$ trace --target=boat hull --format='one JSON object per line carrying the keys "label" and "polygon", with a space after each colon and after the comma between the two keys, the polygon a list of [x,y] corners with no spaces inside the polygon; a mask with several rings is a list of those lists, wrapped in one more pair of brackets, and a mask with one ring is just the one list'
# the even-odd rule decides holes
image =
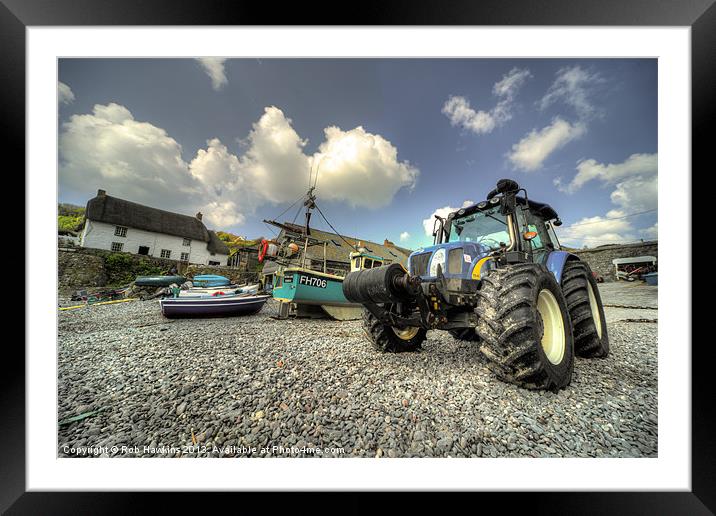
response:
{"label": "boat hull", "polygon": [[254,314],[260,311],[270,297],[269,295],[253,296],[225,296],[205,298],[168,298],[160,300],[161,311],[164,316],[169,318],[176,317],[216,317]]}
{"label": "boat hull", "polygon": [[258,283],[253,285],[243,286],[231,285],[224,287],[213,287],[197,288],[193,287],[186,290],[182,290],[178,293],[178,297],[182,298],[187,297],[206,297],[216,295],[220,292],[223,292],[228,295],[236,293],[237,294],[256,293],[258,292],[259,287]]}
{"label": "boat hull", "polygon": [[174,275],[176,276],[138,276],[135,280],[135,285],[140,286],[145,286],[166,287],[175,284],[180,285],[186,281],[186,277]]}
{"label": "boat hull", "polygon": [[339,276],[298,268],[289,268],[284,270],[273,289],[273,297],[279,301],[310,305],[345,307],[357,307],[361,305],[348,301],[343,294],[342,288],[343,278]]}

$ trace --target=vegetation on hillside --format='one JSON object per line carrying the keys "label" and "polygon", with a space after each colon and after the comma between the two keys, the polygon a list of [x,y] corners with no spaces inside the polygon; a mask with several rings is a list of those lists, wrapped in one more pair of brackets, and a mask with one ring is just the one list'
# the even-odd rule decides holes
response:
{"label": "vegetation on hillside", "polygon": [[65,203],[58,203],[58,231],[65,231],[78,232],[82,229],[84,220],[85,208],[83,207]]}
{"label": "vegetation on hillside", "polygon": [[226,244],[230,251],[231,254],[238,249],[257,245],[260,239],[249,240],[241,236],[235,235],[231,233],[222,231],[216,231],[217,236]]}

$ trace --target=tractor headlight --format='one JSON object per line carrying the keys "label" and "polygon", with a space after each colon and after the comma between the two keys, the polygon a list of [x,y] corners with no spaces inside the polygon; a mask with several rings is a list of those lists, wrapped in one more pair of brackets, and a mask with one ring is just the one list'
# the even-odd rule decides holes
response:
{"label": "tractor headlight", "polygon": [[430,262],[429,273],[431,277],[437,277],[437,268],[439,264],[444,272],[445,271],[446,253],[445,249],[441,248],[434,252]]}

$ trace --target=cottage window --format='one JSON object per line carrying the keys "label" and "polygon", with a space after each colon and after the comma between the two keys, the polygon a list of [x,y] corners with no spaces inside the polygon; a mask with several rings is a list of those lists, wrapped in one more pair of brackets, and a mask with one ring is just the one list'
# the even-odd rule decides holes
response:
{"label": "cottage window", "polygon": [[147,246],[139,246],[138,250],[138,254],[141,255],[149,255],[149,250],[151,249]]}
{"label": "cottage window", "polygon": [[182,246],[190,246],[191,244],[191,239],[187,238],[185,238],[184,237]]}
{"label": "cottage window", "polygon": [[183,252],[181,254],[181,261],[188,261],[189,259],[189,253]]}
{"label": "cottage window", "polygon": [[117,242],[112,242],[111,246],[111,250],[114,252],[121,252],[123,249],[123,243]]}
{"label": "cottage window", "polygon": [[127,233],[127,227],[120,226],[116,226],[114,235],[117,236],[122,237],[126,237]]}
{"label": "cottage window", "polygon": [[217,266],[221,265],[220,262],[216,261],[210,261],[209,260],[208,265]]}
{"label": "cottage window", "polygon": [[163,249],[162,248],[160,255],[161,258],[170,258],[171,254],[171,250]]}

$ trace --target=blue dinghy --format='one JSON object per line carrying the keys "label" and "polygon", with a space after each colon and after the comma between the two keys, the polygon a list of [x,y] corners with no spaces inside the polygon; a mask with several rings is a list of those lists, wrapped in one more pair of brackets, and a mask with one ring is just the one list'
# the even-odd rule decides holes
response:
{"label": "blue dinghy", "polygon": [[198,275],[193,278],[192,282],[195,287],[219,287],[226,286],[230,285],[230,280],[224,276],[208,274],[206,275]]}

